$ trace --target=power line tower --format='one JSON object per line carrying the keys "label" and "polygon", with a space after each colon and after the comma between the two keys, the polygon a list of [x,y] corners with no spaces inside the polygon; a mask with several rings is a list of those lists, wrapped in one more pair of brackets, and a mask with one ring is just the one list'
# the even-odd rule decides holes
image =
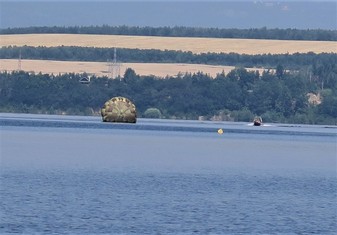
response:
{"label": "power line tower", "polygon": [[108,76],[109,78],[113,78],[112,73],[113,75],[113,69],[112,60],[110,59],[107,60],[108,72]]}
{"label": "power line tower", "polygon": [[21,65],[22,63],[21,58],[22,60],[21,52],[21,48],[19,52],[18,65],[18,69],[16,70],[21,71],[22,69]]}
{"label": "power line tower", "polygon": [[116,48],[114,48],[114,57],[112,61],[110,60],[108,60],[108,71],[110,75],[111,78],[114,79],[118,77],[120,77],[120,71],[121,63],[117,62],[117,55]]}

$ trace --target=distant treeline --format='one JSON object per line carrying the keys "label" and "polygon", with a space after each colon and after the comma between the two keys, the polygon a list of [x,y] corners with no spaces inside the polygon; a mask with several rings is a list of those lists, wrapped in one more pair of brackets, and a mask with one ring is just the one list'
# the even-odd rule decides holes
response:
{"label": "distant treeline", "polygon": [[[148,49],[149,50],[133,49],[128,49],[118,48],[117,53],[119,62],[165,63],[192,63],[197,64],[224,65],[240,67],[254,67],[275,68],[280,65],[287,69],[294,69],[298,70],[304,67],[311,66],[315,64],[337,64],[337,54],[331,53],[320,53],[322,54],[308,53],[282,54],[276,55],[269,54],[257,55],[249,55],[233,53],[208,53],[194,54],[190,52]],[[25,46],[21,47],[2,47],[0,50],[0,59],[18,59],[21,52],[21,59],[28,59],[54,60],[69,61],[89,61],[106,62],[113,59],[114,52],[114,48],[97,48],[77,47],[73,46],[69,47],[65,46],[55,47],[35,47]]]}
{"label": "distant treeline", "polygon": [[[116,79],[100,78],[92,76],[89,84],[83,84],[78,81],[87,74],[68,74],[58,75],[38,74],[22,72],[0,73],[0,112],[22,112],[33,113],[95,115],[99,115],[99,110],[108,99],[115,96],[125,96],[134,102],[137,108],[138,117],[176,118],[181,119],[197,119],[201,116],[211,120],[250,121],[256,115],[261,115],[265,122],[320,124],[337,124],[337,64],[324,64],[319,67],[312,67],[309,72],[287,72],[282,66],[278,66],[275,73],[266,71],[262,74],[255,72],[249,72],[242,68],[238,68],[227,74],[219,74],[214,79],[203,73],[189,74],[159,79],[154,76],[139,76],[131,69],[127,69],[123,77]],[[308,103],[308,96],[309,92],[318,93],[322,103],[317,105]]]}
{"label": "distant treeline", "polygon": [[90,34],[113,35],[128,35],[151,36],[183,37],[196,37],[219,38],[231,38],[254,39],[294,40],[326,41],[337,41],[337,30],[307,29],[308,30],[294,29],[277,29],[279,28],[269,29],[265,27],[261,28],[241,29],[206,28],[196,27],[185,27],[181,26],[169,27],[149,27],[127,26],[114,26],[104,25],[102,26],[84,26],[62,27],[58,26],[50,27],[36,27],[14,28],[1,29],[0,34],[43,34],[47,33],[70,34]]}

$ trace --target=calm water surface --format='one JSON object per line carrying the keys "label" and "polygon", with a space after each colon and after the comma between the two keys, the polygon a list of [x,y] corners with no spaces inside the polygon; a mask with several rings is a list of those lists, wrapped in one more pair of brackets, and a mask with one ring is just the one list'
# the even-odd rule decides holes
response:
{"label": "calm water surface", "polygon": [[[337,234],[337,224],[336,127],[274,124],[256,128],[246,123],[184,121],[139,119],[136,125],[103,123],[98,117],[49,116],[42,115],[0,114],[0,152],[1,156],[0,193],[0,233],[51,234],[215,234]],[[225,130],[223,135],[216,134],[219,128]]]}

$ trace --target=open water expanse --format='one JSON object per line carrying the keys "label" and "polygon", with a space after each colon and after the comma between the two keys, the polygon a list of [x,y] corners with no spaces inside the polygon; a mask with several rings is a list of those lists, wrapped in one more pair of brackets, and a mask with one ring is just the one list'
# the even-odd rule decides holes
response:
{"label": "open water expanse", "polygon": [[[137,124],[103,123],[99,117],[9,114],[0,114],[0,157],[0,234],[12,233],[29,234],[337,234],[337,199],[336,148],[337,126],[318,126],[273,124],[255,127],[248,123],[186,121],[138,119]],[[221,135],[216,132],[220,127],[225,132]]]}

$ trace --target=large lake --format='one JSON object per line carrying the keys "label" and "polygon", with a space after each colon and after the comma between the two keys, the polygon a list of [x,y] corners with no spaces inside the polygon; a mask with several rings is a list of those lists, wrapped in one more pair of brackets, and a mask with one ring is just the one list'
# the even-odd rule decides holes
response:
{"label": "large lake", "polygon": [[[271,124],[255,128],[249,123],[214,122],[138,119],[137,124],[104,123],[97,117],[14,114],[0,114],[0,152],[1,156],[0,195],[0,233],[85,234],[246,234],[337,234],[337,197],[336,150],[337,126],[322,126]],[[221,136],[217,131],[220,127],[224,132]]]}

